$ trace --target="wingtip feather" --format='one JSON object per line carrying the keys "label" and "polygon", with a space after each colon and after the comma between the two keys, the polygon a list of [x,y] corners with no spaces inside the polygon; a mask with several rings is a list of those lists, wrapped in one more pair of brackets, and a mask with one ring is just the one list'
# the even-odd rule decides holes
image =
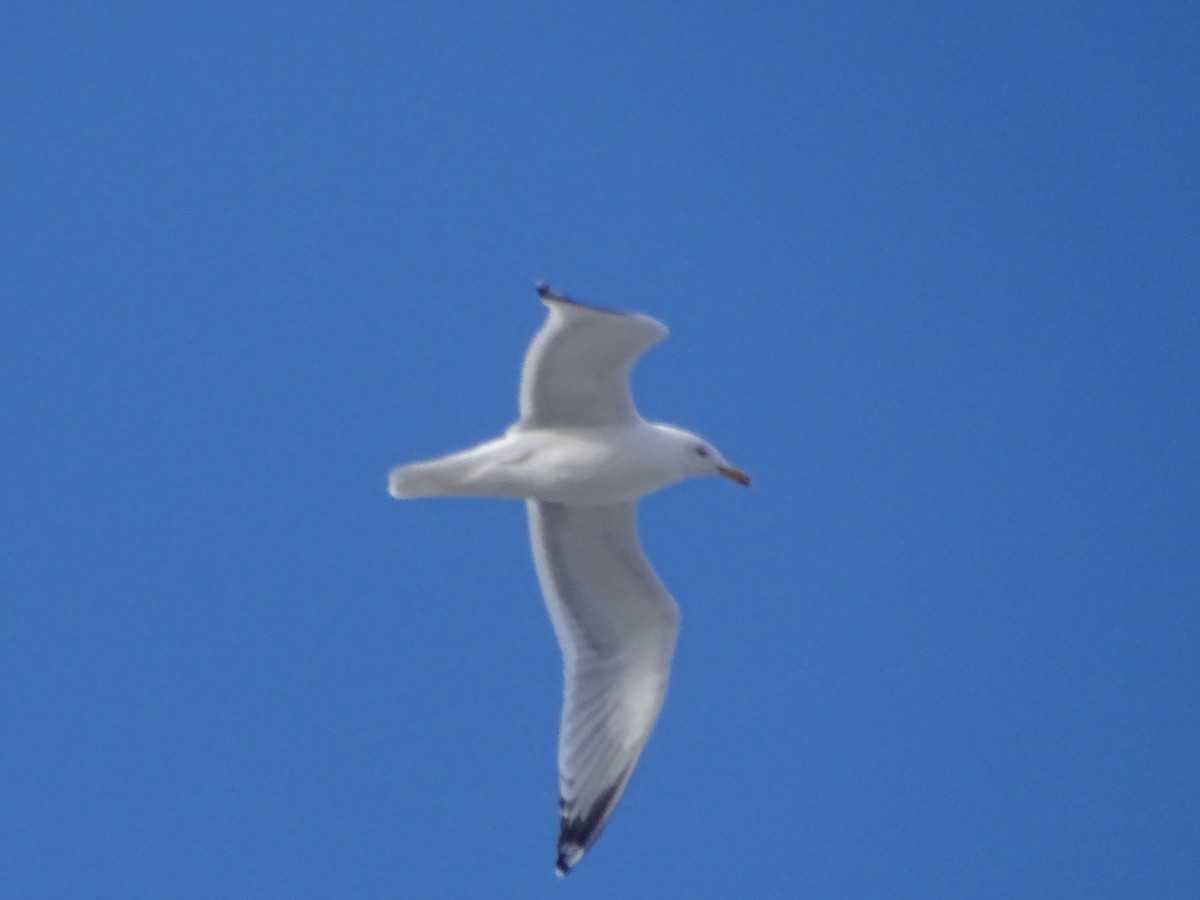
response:
{"label": "wingtip feather", "polygon": [[581,301],[561,293],[550,287],[546,282],[539,280],[534,285],[537,295],[543,302],[564,304],[568,307],[579,310],[602,313],[615,316],[636,316],[637,314],[625,312]]}
{"label": "wingtip feather", "polygon": [[539,298],[544,301],[552,301],[574,305],[584,305],[564,295],[550,287],[545,281],[539,280],[534,283],[535,290]]}
{"label": "wingtip feather", "polygon": [[565,878],[586,852],[580,844],[572,842],[564,842],[559,844],[555,866],[555,873],[560,878]]}

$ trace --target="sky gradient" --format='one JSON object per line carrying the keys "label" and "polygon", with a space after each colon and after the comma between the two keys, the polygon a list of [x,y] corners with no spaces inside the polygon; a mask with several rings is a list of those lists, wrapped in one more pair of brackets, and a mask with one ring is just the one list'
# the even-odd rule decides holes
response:
{"label": "sky gradient", "polygon": [[[33,898],[1200,897],[1200,476],[1200,12],[1186,4],[753,4],[351,3],[331,4],[18,4],[0,27],[1,415],[0,641],[0,896]],[[492,437],[514,419],[520,357],[545,313],[531,286],[538,277],[586,301],[653,314],[673,332],[638,368],[634,386],[642,414],[698,430],[756,479],[750,492],[716,480],[683,484],[643,503],[642,542],[684,614],[672,685],[657,731],[608,830],[564,885],[553,876],[560,661],[535,583],[521,504],[478,501],[394,502],[384,491],[387,468]]]}

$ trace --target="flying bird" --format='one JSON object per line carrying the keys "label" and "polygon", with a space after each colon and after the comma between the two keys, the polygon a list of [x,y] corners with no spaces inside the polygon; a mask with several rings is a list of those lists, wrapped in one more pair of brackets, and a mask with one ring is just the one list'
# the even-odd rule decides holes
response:
{"label": "flying bird", "polygon": [[526,352],[521,377],[518,420],[501,437],[441,458],[397,467],[389,473],[389,493],[397,499],[459,496],[526,500],[536,572],[564,662],[564,696],[558,744],[560,820],[555,871],[564,877],[599,837],[625,789],[662,707],[679,624],[679,609],[643,554],[636,528],[637,498],[691,477],[720,475],[746,487],[751,479],[702,438],[678,427],[645,421],[636,410],[630,388],[630,372],[641,354],[667,336],[667,327],[649,316],[609,311],[580,303],[539,282],[535,289],[550,313]]}

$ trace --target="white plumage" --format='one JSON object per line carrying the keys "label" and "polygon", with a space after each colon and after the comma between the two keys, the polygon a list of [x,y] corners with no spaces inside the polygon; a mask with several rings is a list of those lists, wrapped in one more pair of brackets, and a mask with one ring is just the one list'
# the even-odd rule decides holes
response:
{"label": "white plumage", "polygon": [[538,292],[550,311],[525,356],[520,391],[520,418],[502,437],[440,459],[398,467],[389,474],[389,489],[394,497],[475,496],[526,499],[536,571],[564,661],[564,699],[559,742],[560,828],[555,871],[564,876],[601,834],[630,778],[663,704],[679,621],[678,608],[642,552],[636,531],[636,499],[688,477],[719,474],[744,485],[750,480],[703,439],[682,429],[642,420],[630,392],[630,373],[639,356],[668,334],[664,325],[647,316],[611,312],[581,304],[538,284]]}

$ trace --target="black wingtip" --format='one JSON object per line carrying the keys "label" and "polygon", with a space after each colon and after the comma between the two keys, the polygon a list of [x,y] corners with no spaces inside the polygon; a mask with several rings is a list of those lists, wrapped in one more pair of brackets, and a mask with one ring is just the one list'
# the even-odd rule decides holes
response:
{"label": "black wingtip", "polygon": [[555,872],[558,877],[565,878],[582,857],[586,848],[578,842],[559,838],[555,867]]}
{"label": "black wingtip", "polygon": [[627,771],[605,791],[599,795],[587,811],[581,814],[568,812],[566,801],[560,797],[560,828],[555,869],[559,877],[564,877],[583,857],[602,832],[627,781],[629,773]]}
{"label": "black wingtip", "polygon": [[545,281],[537,280],[534,285],[537,295],[544,300],[554,300],[568,302],[575,302],[554,290]]}
{"label": "black wingtip", "polygon": [[585,303],[574,298],[560,293],[552,288],[544,281],[539,280],[534,283],[535,290],[539,298],[543,300],[568,304],[574,307],[614,315],[628,315],[620,311]]}

